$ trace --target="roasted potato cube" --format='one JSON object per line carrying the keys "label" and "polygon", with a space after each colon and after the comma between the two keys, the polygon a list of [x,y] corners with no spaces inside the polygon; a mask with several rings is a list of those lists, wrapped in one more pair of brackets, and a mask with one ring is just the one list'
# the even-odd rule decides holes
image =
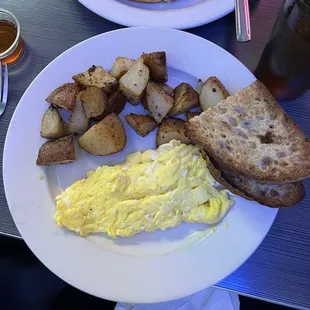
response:
{"label": "roasted potato cube", "polygon": [[74,140],[72,135],[67,135],[56,140],[47,142],[42,145],[39,151],[38,156],[36,163],[38,165],[47,166],[45,165],[61,164],[65,164],[73,162],[76,159],[75,156]]}
{"label": "roasted potato cube", "polygon": [[90,119],[87,118],[84,111],[81,100],[81,96],[84,91],[82,91],[78,94],[77,98],[75,108],[72,113],[68,124],[68,131],[71,133],[84,133],[88,128],[90,123]]}
{"label": "roasted potato cube", "polygon": [[123,150],[126,144],[127,139],[125,130],[122,122],[118,116],[114,113],[112,113],[99,122],[93,126],[80,137],[78,142],[80,147],[91,154],[96,155],[109,155]]}
{"label": "roasted potato cube", "polygon": [[103,113],[100,115],[96,117],[93,118],[96,120],[101,120],[111,113],[114,113],[118,115],[123,110],[125,106],[127,101],[123,94],[121,90],[118,89],[118,90],[112,93],[107,96],[107,102],[106,107]]}
{"label": "roasted potato cube", "polygon": [[172,97],[174,97],[174,89],[168,85],[164,83],[155,82],[153,82],[157,85],[168,95]]}
{"label": "roasted potato cube", "polygon": [[176,87],[174,91],[174,105],[170,111],[168,116],[175,116],[183,113],[191,109],[199,106],[199,95],[189,84],[185,83],[182,83]]}
{"label": "roasted potato cube", "polygon": [[139,103],[143,96],[149,79],[149,71],[148,67],[144,65],[142,61],[137,61],[126,74],[121,77],[120,82],[120,89],[129,102],[136,106]]}
{"label": "roasted potato cube", "polygon": [[188,121],[194,117],[200,115],[201,113],[202,112],[194,111],[190,111],[186,112],[186,117],[187,121]]}
{"label": "roasted potato cube", "polygon": [[147,98],[147,106],[151,114],[156,121],[156,122],[160,123],[165,116],[166,116],[173,106],[174,102],[174,99],[170,96],[165,93],[159,86],[152,82],[149,82],[147,86],[146,92]]}
{"label": "roasted potato cube", "polygon": [[80,90],[80,88],[77,84],[73,83],[66,83],[59,87],[54,90],[46,99],[47,102],[59,107],[71,111],[73,110],[76,102],[76,97]]}
{"label": "roasted potato cube", "polygon": [[178,140],[185,144],[189,144],[192,142],[185,136],[184,131],[185,121],[178,119],[170,118],[172,119],[164,119],[159,128],[157,132],[156,141],[157,148],[160,145],[170,142],[172,140]]}
{"label": "roasted potato cube", "polygon": [[142,54],[142,57],[145,65],[149,68],[150,72],[150,79],[157,82],[166,82],[168,79],[167,69],[166,60],[166,52],[162,51],[158,52],[154,52],[149,54]]}
{"label": "roasted potato cube", "polygon": [[54,139],[59,138],[67,134],[65,123],[63,121],[59,112],[52,104],[44,114],[41,123],[41,128],[40,133],[42,137],[49,139]]}
{"label": "roasted potato cube", "polygon": [[[173,97],[174,93],[174,89],[166,84],[164,83],[152,82],[161,88],[166,94],[172,97]],[[142,104],[145,110],[150,110],[148,109],[147,100],[147,95],[145,94],[142,99]]]}
{"label": "roasted potato cube", "polygon": [[85,87],[91,86],[95,86],[102,89],[105,92],[111,92],[115,90],[117,86],[118,82],[113,76],[105,71],[102,66],[94,66],[90,67],[87,71],[73,76],[72,79],[77,83],[84,86]]}
{"label": "roasted potato cube", "polygon": [[230,95],[226,89],[219,80],[215,77],[209,77],[204,83],[201,89],[199,98],[200,100],[200,104],[203,111],[204,111],[210,107],[212,107],[216,105],[221,101],[225,99]]}
{"label": "roasted potato cube", "polygon": [[147,94],[146,92],[142,99],[142,101],[141,99],[142,105],[145,110],[150,110],[148,109],[147,98]]}
{"label": "roasted potato cube", "polygon": [[87,118],[93,118],[99,116],[100,114],[101,116],[104,111],[107,104],[107,96],[100,88],[92,86],[94,87],[87,87],[85,91],[82,92],[80,98],[85,114]]}
{"label": "roasted potato cube", "polygon": [[111,75],[117,79],[120,79],[136,62],[136,60],[127,58],[125,57],[117,57],[114,63],[110,72]]}
{"label": "roasted potato cube", "polygon": [[145,136],[156,128],[158,124],[157,123],[151,116],[147,115],[130,114],[126,116],[126,119],[130,126],[134,129],[137,134],[143,137]]}

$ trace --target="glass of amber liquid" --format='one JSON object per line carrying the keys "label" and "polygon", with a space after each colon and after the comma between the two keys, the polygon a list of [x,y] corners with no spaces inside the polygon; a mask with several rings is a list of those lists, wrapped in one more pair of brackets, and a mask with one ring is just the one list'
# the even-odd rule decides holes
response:
{"label": "glass of amber liquid", "polygon": [[0,61],[9,64],[15,62],[19,57],[22,53],[23,49],[23,42],[20,35],[20,25],[18,21],[14,15],[10,12],[4,9],[0,9]]}

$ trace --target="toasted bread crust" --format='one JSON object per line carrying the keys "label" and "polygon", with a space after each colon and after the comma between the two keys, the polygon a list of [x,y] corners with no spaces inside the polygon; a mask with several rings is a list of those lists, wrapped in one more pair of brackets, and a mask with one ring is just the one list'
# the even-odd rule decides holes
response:
{"label": "toasted bread crust", "polygon": [[202,145],[208,154],[225,169],[245,177],[274,184],[295,182],[310,176],[310,143],[304,134],[286,114],[263,84],[257,80],[246,88],[222,101],[216,106],[208,109],[199,116],[192,119],[186,124],[185,133],[193,142]]}
{"label": "toasted bread crust", "polygon": [[261,183],[255,180],[246,178],[242,176],[233,174],[221,169],[214,159],[209,158],[202,149],[202,156],[206,159],[208,167],[211,173],[216,180],[227,189],[233,193],[249,200],[254,200],[264,205],[276,208],[292,206],[300,202],[305,197],[305,190],[302,182],[300,181],[291,183],[279,184],[267,184]]}
{"label": "toasted bread crust", "polygon": [[279,208],[284,207],[292,206],[297,204],[304,198],[305,194],[305,190],[302,181],[280,184],[264,184],[252,179],[249,179],[240,175],[233,175],[226,171],[223,171],[222,174],[225,179],[233,186],[238,189],[241,190],[248,196],[260,203],[267,206]]}
{"label": "toasted bread crust", "polygon": [[224,179],[224,178],[221,171],[214,161],[211,161],[210,157],[207,154],[203,149],[201,149],[201,153],[204,159],[206,160],[208,168],[210,172],[216,181],[222,185],[223,187],[227,189],[234,194],[235,194],[249,200],[254,200],[248,196],[242,191],[234,187]]}

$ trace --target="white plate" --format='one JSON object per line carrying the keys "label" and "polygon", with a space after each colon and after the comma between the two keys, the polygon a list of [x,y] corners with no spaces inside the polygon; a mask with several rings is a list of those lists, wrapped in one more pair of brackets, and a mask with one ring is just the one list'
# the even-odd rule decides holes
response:
{"label": "white plate", "polygon": [[[232,93],[254,81],[254,76],[238,60],[221,48],[199,37],[176,30],[150,28],[130,28],[106,33],[87,40],[66,51],[45,68],[32,83],[23,96],[12,118],[5,143],[3,164],[5,192],[12,216],[23,238],[34,253],[51,271],[70,284],[91,294],[111,300],[133,302],[154,302],[165,301],[191,294],[214,284],[230,274],[246,260],[259,245],[267,233],[277,213],[276,209],[267,208],[238,197],[232,209],[214,232],[208,225],[183,223],[177,228],[151,233],[142,233],[129,238],[113,240],[102,234],[83,238],[65,229],[57,227],[53,219],[55,207],[54,197],[63,188],[84,176],[86,171],[103,164],[113,164],[124,160],[125,155],[135,151],[155,147],[155,131],[145,138],[139,137],[124,121],[128,137],[127,146],[123,151],[113,156],[99,157],[88,155],[77,148],[77,160],[74,164],[44,168],[35,166],[37,154],[40,146],[45,140],[40,137],[40,124],[42,116],[49,105],[44,100],[52,90],[63,83],[70,81],[73,74],[83,71],[93,64],[99,64],[109,69],[116,57],[121,55],[136,59],[143,52],[166,50],[169,67],[169,84],[174,87],[181,81],[188,81],[195,87],[200,79],[204,79],[212,75],[217,75],[227,88]],[[141,106],[137,108],[127,103],[125,110],[121,113],[121,117],[132,111],[144,111]],[[44,176],[43,181],[38,177],[40,173]]]}
{"label": "white plate", "polygon": [[79,0],[83,5],[95,13],[109,20],[122,25],[129,26],[158,27],[163,27],[181,29],[186,29],[200,26],[209,23],[222,17],[228,14],[234,10],[234,0],[177,0],[171,3],[141,3],[128,0],[106,0],[102,1],[94,0]]}

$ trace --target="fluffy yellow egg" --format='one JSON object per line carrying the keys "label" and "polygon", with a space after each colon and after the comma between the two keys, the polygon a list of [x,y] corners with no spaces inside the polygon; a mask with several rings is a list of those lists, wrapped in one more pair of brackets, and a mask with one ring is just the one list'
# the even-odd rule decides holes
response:
{"label": "fluffy yellow egg", "polygon": [[198,147],[191,145],[186,145],[174,140],[169,143],[162,145],[156,150],[148,150],[143,153],[139,152],[129,155],[124,163],[113,166],[103,166],[87,173],[87,178],[77,181],[56,197],[56,210],[54,218],[58,226],[64,226],[82,236],[86,236],[91,233],[103,232],[112,237],[120,236],[125,237],[131,236],[142,231],[150,232],[159,229],[164,230],[168,228],[178,226],[182,221],[213,224],[219,222],[230,208],[233,202],[224,190],[218,190],[215,186],[215,182],[208,169],[205,161],[202,157]]}

